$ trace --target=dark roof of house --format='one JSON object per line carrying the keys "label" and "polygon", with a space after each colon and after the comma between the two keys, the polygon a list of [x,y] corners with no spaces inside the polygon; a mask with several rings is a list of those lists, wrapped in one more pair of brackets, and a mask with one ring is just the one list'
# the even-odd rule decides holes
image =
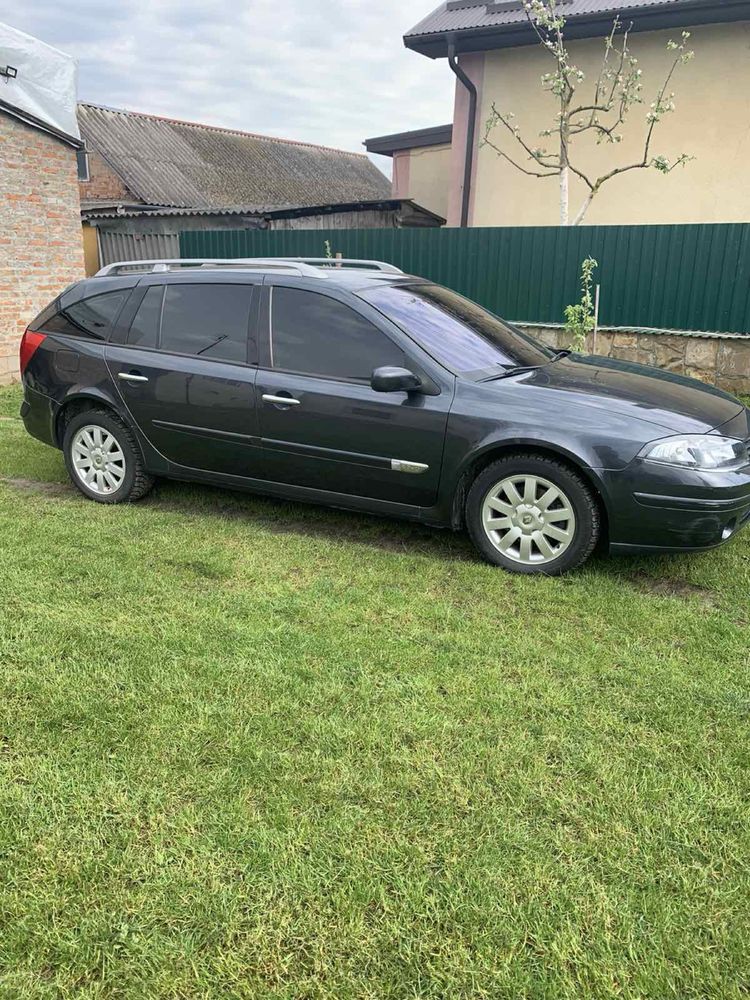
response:
{"label": "dark roof of house", "polygon": [[81,133],[87,144],[102,156],[136,198],[148,204],[169,207],[220,209],[252,205],[295,207],[388,198],[391,192],[390,182],[365,155],[316,145],[206,125],[82,103],[77,107]]}
{"label": "dark roof of house", "polygon": [[[454,41],[458,52],[465,52],[525,45],[537,42],[537,38],[529,24],[521,0],[443,0],[439,7],[421,21],[404,36],[404,45],[433,58],[447,56],[449,38]],[[566,37],[593,37],[606,33],[617,13],[633,22],[633,30],[640,31],[746,19],[750,18],[750,0],[558,0],[560,12],[567,20]]]}
{"label": "dark roof of house", "polygon": [[364,145],[368,152],[389,156],[393,156],[395,152],[405,151],[410,149],[451,144],[453,128],[451,123],[443,126],[438,126],[366,139]]}

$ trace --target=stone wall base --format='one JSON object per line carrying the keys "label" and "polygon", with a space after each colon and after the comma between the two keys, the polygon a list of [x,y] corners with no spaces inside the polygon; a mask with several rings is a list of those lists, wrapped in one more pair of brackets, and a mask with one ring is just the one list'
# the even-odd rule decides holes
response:
{"label": "stone wall base", "polygon": [[[595,349],[592,336],[588,339],[586,351],[608,357],[657,367],[663,370],[695,378],[736,395],[750,395],[750,336],[736,337],[708,334],[678,334],[671,331],[647,331],[610,328],[598,331]],[[529,324],[517,324],[529,333],[555,349],[563,349],[570,346],[568,336],[562,327],[537,326]]]}

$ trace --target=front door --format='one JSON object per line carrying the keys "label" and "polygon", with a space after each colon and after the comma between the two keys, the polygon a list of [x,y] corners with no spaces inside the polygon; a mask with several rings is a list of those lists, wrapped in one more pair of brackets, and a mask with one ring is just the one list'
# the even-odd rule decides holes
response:
{"label": "front door", "polygon": [[269,323],[261,325],[261,366],[258,373],[257,389],[264,460],[264,479],[337,493],[426,507],[436,502],[451,391],[432,394],[374,392],[369,383],[373,369],[383,366],[414,367],[406,353],[387,333],[339,297],[278,284],[266,289]]}
{"label": "front door", "polygon": [[169,461],[184,468],[250,477],[261,475],[261,455],[255,396],[256,369],[252,355],[255,348],[254,325],[259,285],[251,276],[222,276],[221,280],[196,280],[195,276],[178,275],[144,280],[139,287],[142,296],[121,344],[109,343],[105,354],[110,373],[127,407],[144,436]]}

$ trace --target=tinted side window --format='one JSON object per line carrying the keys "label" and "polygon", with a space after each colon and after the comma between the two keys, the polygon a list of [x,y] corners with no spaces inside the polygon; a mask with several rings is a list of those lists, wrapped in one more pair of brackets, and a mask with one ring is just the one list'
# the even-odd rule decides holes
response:
{"label": "tinted side window", "polygon": [[125,289],[95,296],[82,300],[54,314],[41,323],[40,329],[49,333],[60,333],[74,336],[101,339],[105,339],[112,324],[129,294],[131,289]]}
{"label": "tinted side window", "polygon": [[404,354],[389,338],[358,313],[341,302],[317,293],[277,286],[272,290],[272,362],[275,369],[342,379],[369,381],[374,369],[383,366],[405,366]]}
{"label": "tinted side window", "polygon": [[432,356],[452,370],[465,373],[491,371],[499,366],[542,365],[551,359],[554,352],[477,304],[446,288],[434,284],[421,283],[414,286],[381,286],[362,295],[422,345]]}
{"label": "tinted side window", "polygon": [[159,344],[161,350],[233,362],[246,362],[248,353],[248,337],[253,286],[241,284],[166,284],[164,293]]}
{"label": "tinted side window", "polygon": [[128,343],[153,348],[158,347],[164,289],[163,285],[149,287],[133,319],[128,335]]}

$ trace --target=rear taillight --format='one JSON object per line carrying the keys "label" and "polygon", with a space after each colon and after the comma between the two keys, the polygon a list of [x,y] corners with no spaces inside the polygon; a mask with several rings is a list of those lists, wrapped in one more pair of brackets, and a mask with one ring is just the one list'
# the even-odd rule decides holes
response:
{"label": "rear taillight", "polygon": [[35,352],[44,340],[46,335],[42,333],[38,333],[27,329],[23,335],[20,345],[20,369],[21,375],[23,375]]}

